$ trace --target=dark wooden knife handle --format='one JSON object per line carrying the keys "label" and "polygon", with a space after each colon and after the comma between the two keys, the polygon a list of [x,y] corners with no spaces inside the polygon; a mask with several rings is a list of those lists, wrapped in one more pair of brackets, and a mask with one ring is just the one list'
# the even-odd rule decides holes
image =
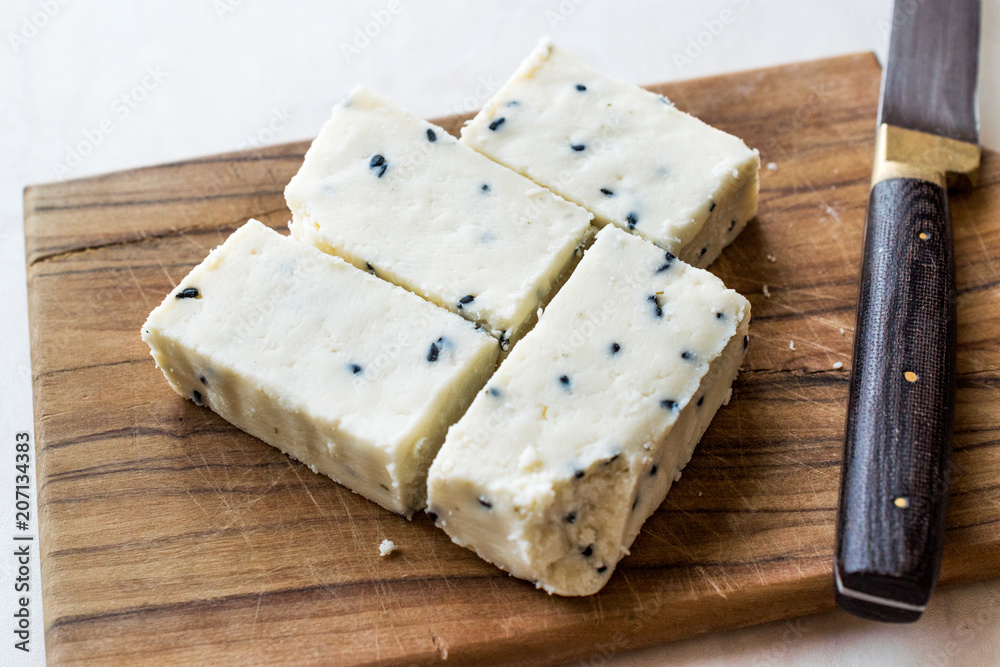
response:
{"label": "dark wooden knife handle", "polygon": [[943,540],[954,417],[956,335],[954,262],[947,192],[943,187],[923,179],[897,178],[876,183],[870,194],[859,295],[837,523],[835,578],[837,603],[849,613],[876,621],[909,622],[918,620],[937,582]]}

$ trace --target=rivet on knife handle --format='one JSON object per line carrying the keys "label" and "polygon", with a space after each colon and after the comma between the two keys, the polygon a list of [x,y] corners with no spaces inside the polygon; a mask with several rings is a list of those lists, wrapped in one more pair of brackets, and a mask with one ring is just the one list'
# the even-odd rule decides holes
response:
{"label": "rivet on knife handle", "polygon": [[942,549],[954,415],[956,329],[954,261],[946,182],[972,182],[978,163],[978,146],[883,124],[879,132],[872,189],[869,201],[858,305],[837,528],[835,583],[838,604],[849,612],[873,620],[904,622],[918,620],[937,582]]}

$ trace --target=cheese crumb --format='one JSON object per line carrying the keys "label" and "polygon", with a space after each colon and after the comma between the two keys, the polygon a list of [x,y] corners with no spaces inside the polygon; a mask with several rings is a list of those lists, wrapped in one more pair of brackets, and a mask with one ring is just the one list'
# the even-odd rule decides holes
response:
{"label": "cheese crumb", "polygon": [[771,295],[768,287],[765,283],[762,287],[762,290],[763,294],[766,298],[770,298]]}
{"label": "cheese crumb", "polygon": [[789,341],[789,349],[793,351],[795,351],[795,346],[794,341]]}
{"label": "cheese crumb", "polygon": [[834,370],[839,370],[843,368],[843,363],[839,361],[835,362],[832,366]]}
{"label": "cheese crumb", "polygon": [[777,171],[778,165],[774,162],[768,162],[766,166],[767,169],[772,172]]}
{"label": "cheese crumb", "polygon": [[382,558],[388,556],[397,550],[397,545],[392,541],[388,539],[384,539],[379,546],[379,553]]}
{"label": "cheese crumb", "polygon": [[519,458],[518,465],[521,470],[528,471],[535,471],[541,468],[543,462],[535,449],[529,444],[522,452],[521,456]]}

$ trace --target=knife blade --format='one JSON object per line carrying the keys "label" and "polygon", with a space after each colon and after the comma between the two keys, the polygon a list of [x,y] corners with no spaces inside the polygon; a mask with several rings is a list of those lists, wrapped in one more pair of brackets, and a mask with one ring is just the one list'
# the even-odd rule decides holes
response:
{"label": "knife blade", "polygon": [[835,598],[842,609],[863,618],[889,622],[912,622],[921,617],[938,579],[943,542],[954,417],[956,335],[954,262],[947,187],[974,187],[980,159],[976,97],[980,19],[980,0],[895,0],[889,54],[883,77],[871,190],[868,203],[845,434],[834,565]]}

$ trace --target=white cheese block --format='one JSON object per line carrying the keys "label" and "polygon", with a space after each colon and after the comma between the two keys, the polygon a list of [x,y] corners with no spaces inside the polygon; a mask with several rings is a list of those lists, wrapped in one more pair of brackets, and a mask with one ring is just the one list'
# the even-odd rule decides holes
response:
{"label": "white cheese block", "polygon": [[206,257],[150,315],[141,332],[158,366],[177,393],[211,409],[235,425],[386,508],[406,516],[425,505],[426,472],[450,424],[456,421],[496,366],[497,342],[467,321],[337,259],[277,233],[252,219]]}
{"label": "white cheese block", "polygon": [[591,237],[590,213],[475,152],[441,129],[405,111],[388,98],[360,86],[338,105],[307,153],[303,165],[286,189],[286,199],[293,216],[290,233],[485,327],[507,346],[533,324],[535,310],[545,302],[575,261],[575,251]]}
{"label": "white cheese block", "polygon": [[604,227],[574,273],[545,310],[535,327],[513,350],[449,433],[429,472],[428,512],[456,543],[473,549],[483,558],[549,592],[564,595],[591,595],[603,586],[649,516],[658,508],[721,404],[727,400],[747,344],[750,303],[707,271],[691,267],[643,240],[613,227]]}
{"label": "white cheese block", "polygon": [[462,142],[594,213],[598,225],[611,223],[634,232],[696,266],[708,266],[757,212],[759,155],[740,140],[676,109],[667,99],[605,75],[544,40],[462,132]]}

